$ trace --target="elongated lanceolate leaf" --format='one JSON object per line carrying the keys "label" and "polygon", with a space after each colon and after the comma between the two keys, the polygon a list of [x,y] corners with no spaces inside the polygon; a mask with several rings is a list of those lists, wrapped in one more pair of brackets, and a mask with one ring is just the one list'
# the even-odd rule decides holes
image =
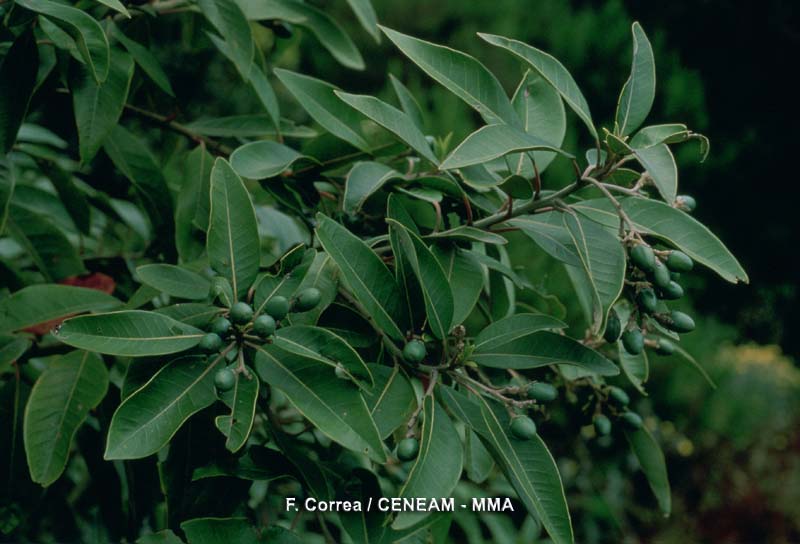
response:
{"label": "elongated lanceolate leaf", "polygon": [[143,283],[170,295],[175,297],[193,300],[200,300],[208,298],[211,282],[199,274],[178,266],[166,264],[151,264],[141,266],[136,269],[137,274]]}
{"label": "elongated lanceolate leaf", "polygon": [[656,83],[655,60],[650,42],[641,26],[637,21],[632,24],[633,50],[633,57],[630,75],[621,92],[617,106],[616,116],[617,134],[624,136],[630,134],[643,123],[650,111],[654,100]]}
{"label": "elongated lanceolate leaf", "polygon": [[0,301],[0,331],[14,331],[19,330],[55,319],[89,311],[109,310],[122,304],[118,299],[99,290],[71,286],[50,284],[42,284],[25,287]]}

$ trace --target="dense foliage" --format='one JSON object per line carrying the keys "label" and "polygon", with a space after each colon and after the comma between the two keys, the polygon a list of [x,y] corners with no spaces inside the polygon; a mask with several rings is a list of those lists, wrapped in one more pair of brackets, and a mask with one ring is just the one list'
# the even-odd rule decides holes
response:
{"label": "dense foliage", "polygon": [[[671,307],[696,262],[732,283],[748,280],[744,270],[714,234],[691,216],[695,199],[678,193],[678,170],[670,146],[695,145],[702,161],[709,141],[678,123],[645,125],[657,89],[652,45],[639,23],[632,26],[633,58],[611,122],[598,128],[578,84],[564,65],[541,49],[500,35],[478,34],[485,47],[512,56],[525,71],[510,97],[487,66],[467,54],[380,26],[368,2],[350,0],[351,10],[373,41],[388,40],[422,71],[476,111],[485,124],[457,144],[446,127],[426,134],[423,110],[402,80],[388,74],[396,104],[344,90],[288,67],[283,41],[311,35],[344,68],[367,69],[359,50],[326,11],[294,0],[170,0],[126,8],[116,0],[72,6],[51,0],[2,2],[0,85],[0,276],[0,362],[4,444],[0,529],[8,538],[214,542],[254,540],[379,542],[478,539],[486,532],[531,541],[545,535],[558,544],[576,540],[558,466],[543,439],[563,450],[566,429],[602,446],[622,442],[637,459],[662,513],[672,510],[667,468],[652,427],[628,406],[649,378],[649,356],[678,354],[698,366],[678,342],[695,327],[692,317]],[[177,86],[192,85],[190,67],[174,75],[144,43],[165,38],[193,64],[222,58],[255,111],[185,119],[151,109],[167,98],[181,107]],[[474,512],[306,512],[286,507],[286,498],[363,501],[385,497],[450,498],[469,506],[472,498],[513,496],[514,511],[500,515]],[[572,292],[574,313],[511,263],[510,252],[555,265]],[[588,150],[562,148],[570,110],[593,142]],[[49,122],[52,103],[70,104],[75,123],[67,129]],[[554,188],[545,173],[552,162],[572,168],[573,181]]]}

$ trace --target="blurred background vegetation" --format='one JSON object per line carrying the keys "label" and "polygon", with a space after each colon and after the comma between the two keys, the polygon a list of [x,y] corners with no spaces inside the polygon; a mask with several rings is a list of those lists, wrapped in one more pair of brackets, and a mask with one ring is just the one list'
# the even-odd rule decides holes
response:
{"label": "blurred background vegetation", "polygon": [[[711,156],[701,165],[693,145],[677,147],[681,192],[697,197],[696,216],[717,234],[743,263],[751,278],[750,286],[724,284],[702,271],[688,276],[686,309],[696,311],[699,332],[686,336],[684,344],[718,386],[713,389],[698,372],[679,357],[652,357],[646,396],[638,396],[635,404],[664,445],[673,489],[673,516],[661,519],[641,473],[626,455],[627,445],[594,440],[588,428],[576,428],[573,443],[563,434],[576,424],[559,422],[557,413],[541,432],[559,461],[579,542],[800,542],[800,372],[796,363],[800,354],[798,274],[793,254],[800,230],[800,214],[795,210],[799,192],[793,166],[796,139],[790,117],[796,86],[782,81],[791,68],[800,32],[795,2],[772,0],[758,2],[702,0],[688,2],[524,0],[373,0],[381,24],[468,52],[488,66],[511,93],[522,75],[522,65],[501,50],[487,46],[474,35],[478,31],[506,35],[529,43],[556,55],[575,76],[600,126],[613,118],[618,92],[628,74],[631,54],[630,23],[639,19],[652,40],[657,60],[658,95],[649,122],[682,122],[711,138]],[[368,65],[363,73],[344,69],[311,37],[297,30],[292,38],[275,42],[273,34],[264,27],[257,37],[273,49],[272,63],[317,75],[353,92],[374,94],[393,102],[386,70],[408,85],[424,107],[428,132],[442,137],[452,132],[455,143],[481,124],[478,116],[399,54],[385,39],[378,45],[360,28],[343,0],[319,1],[355,39]],[[148,93],[153,111],[176,114],[182,119],[260,111],[231,66],[218,55],[200,59],[191,44],[206,38],[197,24],[176,21],[172,26],[160,23],[151,28],[165,39],[150,42],[171,77],[178,99],[175,103],[157,93]],[[557,304],[549,295],[561,293],[563,271],[529,254],[512,256],[519,262],[542,262],[529,271],[528,279],[535,288],[525,302],[538,306],[557,305],[569,313],[576,305],[566,297]],[[571,180],[571,164],[555,162],[544,175],[545,188],[555,188]],[[588,147],[574,116],[563,147],[574,151]],[[171,146],[186,143],[153,130],[151,147],[169,157]],[[56,122],[73,123],[67,97],[62,104],[46,104]],[[299,106],[284,92],[280,98],[292,117],[304,118]],[[134,25],[151,25],[141,17]]]}

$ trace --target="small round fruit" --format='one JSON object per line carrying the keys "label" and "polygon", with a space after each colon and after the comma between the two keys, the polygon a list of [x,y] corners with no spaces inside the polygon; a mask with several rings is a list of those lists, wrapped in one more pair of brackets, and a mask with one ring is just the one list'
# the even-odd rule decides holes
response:
{"label": "small round fruit", "polygon": [[223,317],[218,317],[210,324],[209,331],[223,337],[227,335],[231,327],[231,322],[227,318]]}
{"label": "small round fruit", "polygon": [[670,277],[672,281],[676,281],[676,282],[680,279],[681,275],[680,273],[671,271],[670,273]]}
{"label": "small round fruit", "polygon": [[321,292],[316,287],[311,287],[301,291],[297,296],[295,300],[293,309],[299,312],[303,312],[308,311],[316,307],[321,302]]}
{"label": "small round fruit", "polygon": [[532,399],[542,402],[551,402],[557,398],[558,394],[557,388],[550,384],[541,382],[534,382],[527,388],[527,396]]}
{"label": "small round fruit", "polygon": [[687,333],[693,331],[695,328],[695,321],[688,315],[679,311],[672,311],[667,322],[667,326],[672,330],[679,333]]}
{"label": "small round fruit", "polygon": [[687,272],[692,270],[694,264],[692,259],[687,255],[681,251],[673,250],[669,254],[665,263],[670,270],[674,272]]}
{"label": "small round fruit", "polygon": [[638,355],[644,350],[644,338],[642,332],[637,328],[627,330],[622,334],[621,338],[624,349],[629,353],[633,355]]}
{"label": "small round fruit", "polygon": [[671,281],[669,270],[666,266],[660,259],[656,259],[654,265],[651,275],[654,285],[659,288],[663,289],[667,287]]}
{"label": "small round fruit", "polygon": [[652,271],[655,263],[655,255],[652,248],[645,244],[639,244],[630,249],[630,260],[636,267],[646,272]]}
{"label": "small round fruit", "polygon": [[640,309],[646,313],[652,313],[656,311],[658,303],[658,299],[654,290],[648,287],[648,288],[641,289],[637,295],[637,303]]}
{"label": "small round fruit", "polygon": [[615,343],[621,334],[621,323],[618,315],[616,311],[612,309],[608,317],[603,337],[609,343]]}
{"label": "small round fruit", "polygon": [[410,461],[416,458],[419,452],[419,441],[415,438],[409,437],[401,440],[397,447],[397,457],[402,461]]}
{"label": "small round fruit", "polygon": [[620,415],[620,418],[625,425],[627,427],[632,430],[636,430],[641,428],[643,424],[643,420],[637,413],[630,411],[626,411]]}
{"label": "small round fruit", "polygon": [[667,300],[676,300],[680,298],[684,295],[684,291],[681,285],[674,281],[670,281],[667,287],[661,289],[660,293],[662,297]]}
{"label": "small round fruit", "polygon": [[528,440],[532,438],[536,435],[537,429],[535,422],[527,416],[518,416],[513,419],[511,423],[510,429],[513,436],[521,440]]}
{"label": "small round fruit", "polygon": [[415,363],[419,363],[423,361],[427,354],[425,344],[419,340],[411,340],[403,347],[403,356],[408,362]]}
{"label": "small round fruit", "polygon": [[608,391],[608,396],[609,400],[619,407],[623,407],[628,405],[630,401],[628,394],[622,389],[615,386],[611,386]]}
{"label": "small round fruit", "polygon": [[255,319],[253,325],[253,332],[261,338],[266,338],[274,334],[276,327],[276,322],[270,315],[262,314]]}
{"label": "small round fruit", "polygon": [[236,379],[235,374],[229,368],[224,368],[217,371],[214,377],[214,381],[216,388],[220,391],[227,391],[233,388],[235,384]]}
{"label": "small round fruit", "polygon": [[593,425],[597,435],[602,436],[606,436],[610,434],[612,425],[611,422],[607,416],[601,414],[594,417],[593,421]]}
{"label": "small round fruit", "polygon": [[265,312],[271,316],[277,321],[279,321],[285,317],[288,313],[290,308],[289,305],[289,301],[284,296],[277,295],[268,300],[264,307]]}
{"label": "small round fruit", "polygon": [[236,324],[243,325],[251,321],[254,313],[253,309],[250,305],[244,302],[237,302],[230,308],[230,319]]}
{"label": "small round fruit", "polygon": [[201,350],[207,353],[213,353],[217,352],[222,348],[223,342],[219,335],[212,332],[204,335],[198,345]]}
{"label": "small round fruit", "polygon": [[678,207],[688,212],[691,212],[695,210],[697,205],[695,200],[692,196],[688,195],[677,195],[676,202]]}
{"label": "small round fruit", "polygon": [[664,338],[660,338],[657,342],[656,351],[659,355],[669,355],[673,354],[676,350],[675,345],[669,340]]}

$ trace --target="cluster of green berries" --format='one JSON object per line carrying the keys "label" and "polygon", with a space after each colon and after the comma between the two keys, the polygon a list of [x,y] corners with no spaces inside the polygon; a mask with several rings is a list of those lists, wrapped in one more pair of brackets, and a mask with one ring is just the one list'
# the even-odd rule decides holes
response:
{"label": "cluster of green berries", "polygon": [[[636,430],[642,427],[643,421],[640,415],[635,412],[628,409],[630,399],[627,393],[622,389],[616,386],[612,386],[607,389],[607,395],[609,403],[616,409],[616,416],[621,423],[627,428],[631,430]],[[610,434],[612,429],[612,424],[611,419],[607,416],[602,414],[598,414],[593,417],[592,423],[598,436],[606,436]]]}
{"label": "cluster of green berries", "polygon": [[[321,293],[317,288],[311,287],[299,292],[291,301],[284,296],[276,295],[269,299],[264,305],[263,312],[254,318],[255,312],[251,305],[245,302],[237,302],[231,306],[227,316],[220,316],[212,321],[198,346],[200,350],[210,354],[219,352],[223,347],[226,339],[236,338],[237,343],[245,332],[250,332],[265,340],[274,334],[280,321],[286,317],[290,311],[303,312],[308,311],[316,307],[321,302]],[[229,368],[221,368],[215,375],[215,385],[219,391],[228,391],[235,385],[235,373]]]}
{"label": "cluster of green berries", "polygon": [[[653,248],[643,242],[630,248],[629,255],[634,277],[644,280],[637,282],[633,299],[640,315],[649,315],[666,328],[679,333],[691,332],[695,327],[694,320],[688,314],[675,310],[665,313],[658,311],[659,300],[677,300],[683,296],[685,290],[678,282],[681,273],[691,271],[694,263],[689,256],[679,250],[671,250],[657,255]],[[606,342],[616,342],[618,338],[627,352],[634,355],[641,353],[645,346],[645,339],[641,328],[634,323],[623,326],[616,312],[611,310],[604,335]],[[675,351],[675,345],[664,339],[659,339],[656,350],[660,354],[669,355]]]}

